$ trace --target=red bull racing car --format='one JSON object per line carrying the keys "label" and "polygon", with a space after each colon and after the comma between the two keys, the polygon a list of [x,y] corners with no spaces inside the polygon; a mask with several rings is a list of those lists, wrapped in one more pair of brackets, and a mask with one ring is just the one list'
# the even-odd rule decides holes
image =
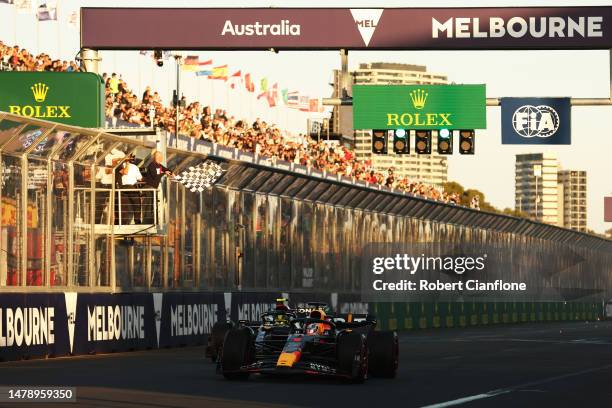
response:
{"label": "red bull racing car", "polygon": [[261,322],[241,322],[227,330],[218,352],[217,371],[229,380],[246,379],[252,374],[303,374],[342,378],[358,383],[363,382],[369,375],[388,378],[395,377],[398,366],[398,337],[394,331],[375,331],[376,321],[371,315],[328,315],[324,303],[310,303],[306,309],[277,308],[261,315]]}

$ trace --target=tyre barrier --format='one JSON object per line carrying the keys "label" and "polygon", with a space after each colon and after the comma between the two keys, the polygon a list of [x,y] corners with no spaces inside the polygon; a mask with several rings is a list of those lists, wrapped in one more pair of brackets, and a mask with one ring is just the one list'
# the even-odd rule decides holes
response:
{"label": "tyre barrier", "polygon": [[461,327],[543,322],[566,321],[583,321],[600,319],[603,315],[603,307],[602,303],[552,302],[414,302],[402,303],[376,302],[370,304],[370,312],[376,316],[380,328],[386,330],[406,330]]}

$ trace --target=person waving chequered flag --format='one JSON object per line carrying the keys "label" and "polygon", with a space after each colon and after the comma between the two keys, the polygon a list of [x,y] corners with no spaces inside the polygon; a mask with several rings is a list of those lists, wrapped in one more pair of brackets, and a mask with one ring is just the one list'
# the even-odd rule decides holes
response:
{"label": "person waving chequered flag", "polygon": [[200,192],[212,187],[222,175],[224,171],[219,164],[211,160],[207,160],[197,165],[190,167],[174,177],[174,180],[179,182],[192,192]]}

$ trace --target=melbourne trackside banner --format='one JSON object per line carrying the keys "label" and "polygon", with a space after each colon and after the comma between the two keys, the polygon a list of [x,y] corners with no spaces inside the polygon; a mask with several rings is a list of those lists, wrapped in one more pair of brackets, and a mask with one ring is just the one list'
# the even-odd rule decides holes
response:
{"label": "melbourne trackside banner", "polygon": [[309,301],[322,301],[331,305],[334,310],[360,313],[367,310],[368,304],[359,302],[359,294],[312,293],[308,294],[232,292],[185,292],[123,293],[117,294],[64,292],[66,293],[0,294],[0,361],[34,357],[77,355],[158,348],[176,346],[204,344],[216,321],[258,320],[261,314],[272,308],[279,296],[289,298],[291,305],[302,305]]}
{"label": "melbourne trackside banner", "polygon": [[601,49],[612,48],[612,7],[442,8],[353,8],[130,8],[81,8],[81,47],[97,49],[337,49],[541,49],[547,48],[562,49],[582,48]]}
{"label": "melbourne trackside banner", "polygon": [[541,144],[564,145],[571,144],[571,113],[570,98],[501,98],[502,127],[502,144]]}
{"label": "melbourne trackside banner", "polygon": [[17,115],[84,127],[96,128],[101,126],[103,118],[103,99],[104,93],[102,81],[98,75],[91,73],[28,72],[0,72],[0,110]]}
{"label": "melbourne trackside banner", "polygon": [[486,96],[485,85],[354,85],[353,90],[353,120],[355,129],[395,129],[399,128],[414,129],[481,129],[486,128]]}

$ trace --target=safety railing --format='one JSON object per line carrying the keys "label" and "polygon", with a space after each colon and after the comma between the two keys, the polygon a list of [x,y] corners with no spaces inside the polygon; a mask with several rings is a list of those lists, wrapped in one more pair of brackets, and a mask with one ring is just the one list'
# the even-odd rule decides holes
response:
{"label": "safety railing", "polygon": [[[158,190],[153,188],[99,188],[77,188],[75,190],[75,228],[88,228],[93,224],[94,234],[113,234],[120,235],[151,234],[157,232],[158,218]],[[92,207],[92,191],[94,198]]]}

